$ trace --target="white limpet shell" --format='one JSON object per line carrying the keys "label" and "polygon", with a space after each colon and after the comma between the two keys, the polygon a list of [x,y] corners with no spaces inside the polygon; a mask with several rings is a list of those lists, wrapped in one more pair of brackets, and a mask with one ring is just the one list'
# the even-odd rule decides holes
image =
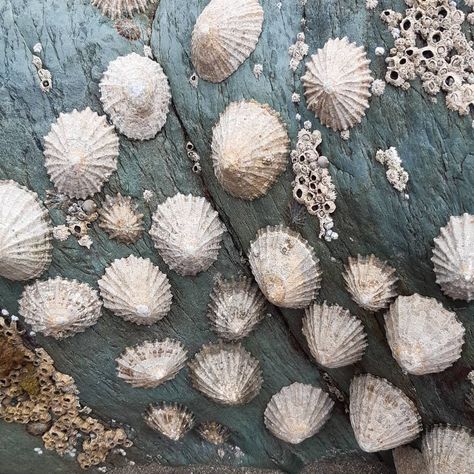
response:
{"label": "white limpet shell", "polygon": [[393,458],[396,469],[396,474],[428,474],[426,466],[423,459],[422,453],[416,449],[409,446],[401,446],[393,450]]}
{"label": "white limpet shell", "polygon": [[408,443],[417,438],[422,429],[421,419],[414,403],[399,389],[386,380],[369,374],[355,376],[350,385],[350,420],[357,441],[362,450],[369,452],[375,452],[394,448]]}
{"label": "white limpet shell", "polygon": [[49,267],[52,259],[52,224],[47,210],[40,202],[36,193],[12,180],[0,180],[0,276],[15,281],[23,281],[38,277]]}
{"label": "white limpet shell", "polygon": [[214,401],[224,405],[240,405],[250,402],[260,391],[263,380],[259,362],[239,344],[229,344],[221,342],[206,344],[189,364],[193,386]]}
{"label": "white limpet shell", "polygon": [[98,296],[97,291],[87,284],[73,280],[57,277],[43,281],[36,281],[24,289],[19,304],[19,313],[32,328],[36,332],[40,332],[46,336],[52,336],[58,340],[78,333],[95,324],[101,315],[102,304]]}
{"label": "white limpet shell", "polygon": [[249,260],[253,275],[265,297],[274,305],[289,308],[306,308],[316,296],[317,291],[320,287],[321,275],[319,260],[316,256],[313,249],[301,235],[283,226],[279,226],[263,228],[258,231],[256,240],[251,243],[249,255]]}
{"label": "white limpet shell", "polygon": [[298,383],[294,383],[283,388],[271,398],[264,412],[264,423],[268,430],[275,436],[289,443],[297,444],[313,436],[319,431],[329,418],[334,405],[329,395],[320,389],[307,384]]}
{"label": "white limpet shell", "polygon": [[121,56],[110,63],[100,83],[101,99],[104,110],[110,117],[113,123],[120,132],[130,139],[145,140],[153,138],[162,128],[166,121],[171,99],[171,94],[167,77],[158,63],[146,57],[133,53],[125,56]]}
{"label": "white limpet shell", "polygon": [[182,344],[178,341],[167,338],[162,341],[146,342],[134,347],[129,347],[116,359],[118,376],[134,387],[149,388],[154,388],[169,380],[173,379],[179,371],[183,368],[187,358],[187,353]]}
{"label": "white limpet shell", "polygon": [[362,322],[347,310],[337,305],[329,306],[325,302],[321,305],[315,304],[306,309],[302,331],[306,338],[311,353],[318,363],[327,368],[335,368],[353,364],[361,359],[367,346],[367,337]]}
{"label": "white limpet shell", "polygon": [[324,47],[306,63],[306,73],[302,78],[308,108],[318,116],[322,124],[336,131],[346,131],[362,120],[366,110],[369,106],[368,99],[371,95],[369,90],[373,79],[369,67],[370,62],[363,47],[357,47],[355,43],[351,43],[345,38],[328,39]]}
{"label": "white limpet shell", "polygon": [[125,15],[131,16],[136,12],[144,12],[147,7],[150,3],[150,0],[91,0],[92,5],[97,7],[101,10],[102,14],[106,15],[114,19],[119,18]]}
{"label": "white limpet shell", "polygon": [[156,404],[150,404],[144,418],[147,425],[154,430],[174,441],[178,441],[191,429],[194,424],[194,415],[189,409],[182,405],[177,403],[160,402]]}
{"label": "white limpet shell", "polygon": [[197,430],[200,436],[211,444],[218,445],[225,443],[228,439],[230,435],[230,430],[225,426],[217,422],[213,421],[204,422],[199,425]]}
{"label": "white limpet shell", "polygon": [[248,58],[255,48],[262,30],[263,18],[263,9],[257,0],[211,0],[197,19],[192,35],[191,48],[191,56],[192,62],[198,74],[203,79],[215,83],[224,81]]}
{"label": "white limpet shell", "polygon": [[235,197],[250,200],[263,196],[286,168],[288,162],[289,140],[286,128],[277,113],[267,105],[263,105],[253,101],[232,102],[221,115],[213,130],[212,147],[212,154],[214,171],[219,182],[225,190]]}
{"label": "white limpet shell", "polygon": [[434,245],[432,261],[434,265],[434,271],[436,275],[436,281],[446,295],[454,299],[459,299],[470,301],[474,299],[474,215],[465,213],[460,216],[452,216],[449,220],[448,224],[440,230],[440,235],[434,239]]}
{"label": "white limpet shell", "polygon": [[217,258],[222,239],[222,235],[225,230],[223,225],[218,218],[218,214],[204,197],[197,197],[178,193],[158,206],[152,218],[153,222],[150,233],[155,245],[164,261],[171,269],[184,276],[189,275],[195,275],[200,272],[207,270]]}
{"label": "white limpet shell", "polygon": [[104,306],[115,314],[127,321],[142,325],[151,325],[165,317],[170,310],[172,299],[171,287],[166,275],[159,270],[150,260],[130,255],[129,257],[115,260],[111,265],[107,267],[103,276],[98,282],[101,296],[104,302]]}
{"label": "white limpet shell", "polygon": [[100,191],[103,185],[117,168],[117,158],[119,154],[119,139],[113,127],[108,124],[105,116],[100,116],[89,108],[82,111],[74,110],[70,113],[61,113],[48,134],[44,139],[45,143],[44,155],[46,169],[57,190],[72,198],[84,199]]}

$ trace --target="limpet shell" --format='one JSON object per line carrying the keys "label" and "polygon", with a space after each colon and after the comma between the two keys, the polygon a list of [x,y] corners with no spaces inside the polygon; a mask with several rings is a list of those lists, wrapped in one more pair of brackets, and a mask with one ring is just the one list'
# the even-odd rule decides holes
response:
{"label": "limpet shell", "polygon": [[103,14],[115,19],[125,15],[131,16],[136,12],[143,12],[150,3],[150,0],[91,0],[92,5],[100,9]]}
{"label": "limpet shell", "polygon": [[160,402],[155,404],[150,404],[144,418],[147,425],[154,430],[160,433],[164,436],[174,441],[180,440],[192,427],[195,419],[194,415],[189,409],[182,405],[177,403]]}
{"label": "limpet shell", "polygon": [[197,428],[197,430],[200,436],[211,444],[218,445],[225,443],[228,439],[230,435],[230,430],[225,426],[217,422],[213,421],[208,421],[200,424]]}

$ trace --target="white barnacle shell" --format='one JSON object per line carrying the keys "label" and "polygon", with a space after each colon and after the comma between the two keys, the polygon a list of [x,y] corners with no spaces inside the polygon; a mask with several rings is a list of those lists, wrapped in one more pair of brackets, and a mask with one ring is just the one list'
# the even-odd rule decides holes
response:
{"label": "white barnacle shell", "polygon": [[329,395],[320,389],[307,384],[298,383],[294,383],[283,388],[271,398],[264,412],[264,423],[268,430],[275,436],[289,443],[297,444],[313,436],[319,431],[329,418],[334,404]]}
{"label": "white barnacle shell", "polygon": [[354,377],[350,386],[350,420],[357,441],[362,450],[369,452],[375,452],[394,448],[408,443],[417,438],[422,428],[421,419],[414,403],[399,389],[386,380],[369,374]]}
{"label": "white barnacle shell", "polygon": [[250,279],[244,277],[237,280],[228,280],[217,284],[210,296],[211,300],[209,305],[208,316],[215,331],[220,337],[226,340],[237,340],[247,336],[260,321],[264,318],[265,314],[266,302],[257,285],[252,283]]}
{"label": "white barnacle shell", "polygon": [[203,79],[215,83],[224,81],[248,58],[255,48],[262,30],[263,18],[263,9],[257,0],[211,0],[197,19],[192,35],[191,50],[191,58],[198,75]]}
{"label": "white barnacle shell", "polygon": [[454,299],[459,299],[470,301],[474,299],[474,215],[465,213],[460,216],[452,216],[446,226],[441,228],[440,235],[434,239],[434,247],[432,261],[434,265],[434,271],[436,275],[436,282],[440,285],[443,292],[448,296]]}
{"label": "white barnacle shell", "polygon": [[40,332],[47,336],[52,336],[57,339],[61,339],[82,331],[96,323],[101,314],[101,303],[96,290],[85,283],[58,277],[43,281],[36,281],[25,288],[19,303],[19,313],[32,328],[36,332]]}
{"label": "white barnacle shell", "polygon": [[200,436],[211,444],[218,445],[222,444],[226,442],[230,435],[230,430],[226,426],[214,421],[202,422],[198,427],[197,430]]}
{"label": "white barnacle shell", "polygon": [[349,257],[343,276],[346,284],[347,289],[351,295],[353,300],[361,307],[369,311],[377,311],[381,309],[386,308],[397,294],[396,289],[396,283],[398,279],[393,268],[373,255],[367,256],[358,255],[356,258]]}
{"label": "white barnacle shell", "polygon": [[11,280],[20,281],[36,278],[43,273],[50,264],[52,259],[52,225],[47,211],[38,199],[37,194],[11,180],[0,180],[0,276]]}
{"label": "white barnacle shell", "polygon": [[259,362],[239,344],[231,344],[221,342],[204,345],[201,350],[189,364],[193,386],[214,401],[224,405],[238,405],[248,403],[259,393],[263,381]]}
{"label": "white barnacle shell", "polygon": [[369,90],[372,80],[369,64],[364,47],[357,47],[355,43],[351,43],[345,38],[328,39],[324,47],[306,63],[306,73],[302,78],[308,108],[316,114],[322,123],[336,131],[345,131],[362,121],[365,111],[369,106],[368,99],[371,95]]}
{"label": "white barnacle shell", "polygon": [[92,5],[96,6],[101,10],[102,14],[106,15],[114,19],[121,17],[125,15],[132,16],[133,13],[138,12],[144,12],[150,1],[151,0],[91,0]]}
{"label": "white barnacle shell", "polygon": [[204,197],[196,197],[179,193],[169,198],[159,206],[153,215],[153,222],[150,233],[155,245],[166,264],[173,270],[182,275],[195,275],[200,272],[207,270],[217,258],[221,243],[224,227],[218,218],[218,214]]}
{"label": "white barnacle shell", "polygon": [[142,325],[150,325],[165,317],[170,310],[172,299],[171,287],[166,275],[159,270],[150,260],[130,255],[129,257],[115,260],[105,271],[104,275],[98,282],[101,296],[104,301],[104,306],[115,314],[127,321]]}
{"label": "white barnacle shell", "polygon": [[335,368],[353,364],[361,359],[367,346],[367,337],[362,322],[347,310],[337,305],[330,306],[324,303],[321,305],[315,304],[306,309],[302,330],[307,340],[311,353],[318,363],[327,368]]}
{"label": "white barnacle shell", "polygon": [[232,102],[221,116],[213,130],[212,147],[212,154],[214,170],[218,180],[225,190],[235,197],[251,200],[265,195],[276,180],[285,169],[288,161],[289,141],[287,131],[278,114],[267,105],[263,105],[253,101]]}
{"label": "white barnacle shell", "polygon": [[137,346],[126,348],[124,352],[116,359],[118,376],[134,387],[151,388],[157,387],[166,381],[173,379],[176,375],[184,366],[187,357],[187,353],[182,344],[178,341],[167,338],[163,341],[145,342]]}
{"label": "white barnacle shell", "polygon": [[114,128],[107,123],[105,116],[100,116],[89,108],[79,112],[75,109],[70,113],[61,113],[48,134],[44,139],[45,143],[44,155],[47,172],[58,191],[70,197],[83,199],[100,191],[103,185],[117,168],[117,159],[119,152],[119,140]]}
{"label": "white barnacle shell", "polygon": [[435,299],[414,294],[410,296],[399,296],[391,306],[385,317],[385,322],[387,337],[393,356],[404,371],[416,375],[420,375],[441,372],[450,366],[461,357],[462,348],[465,330],[462,324],[457,318],[455,313],[447,310]]}
{"label": "white barnacle shell", "polygon": [[130,139],[145,140],[153,138],[165,124],[170,105],[171,95],[167,77],[158,63],[146,57],[133,53],[125,56],[121,56],[110,63],[100,83],[101,99],[104,110],[110,117],[117,129]]}
{"label": "white barnacle shell", "polygon": [[181,404],[175,403],[160,402],[156,404],[150,404],[144,418],[146,423],[149,427],[170,439],[176,441],[180,440],[192,427],[194,424],[194,414],[187,408]]}
{"label": "white barnacle shell", "polygon": [[279,226],[263,228],[258,231],[256,240],[251,243],[249,255],[249,260],[254,277],[266,298],[273,304],[277,306],[291,308],[303,308],[308,306],[315,297],[317,291],[320,287],[321,275],[319,260],[306,240],[299,234],[281,225]]}

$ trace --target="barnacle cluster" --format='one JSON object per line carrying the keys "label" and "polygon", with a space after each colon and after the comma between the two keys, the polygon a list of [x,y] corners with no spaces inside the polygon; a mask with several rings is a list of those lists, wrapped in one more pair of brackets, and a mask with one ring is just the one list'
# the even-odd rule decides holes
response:
{"label": "barnacle cluster", "polygon": [[[97,206],[95,202],[90,199],[85,200],[71,201],[67,209],[66,222],[67,228],[71,234],[77,238],[81,242],[88,238],[92,223],[96,221],[98,218]],[[63,228],[61,232],[65,237],[65,231]]]}
{"label": "barnacle cluster", "polygon": [[187,142],[186,147],[187,156],[193,164],[192,169],[193,173],[199,174],[201,171],[200,156],[196,151],[193,143],[191,142]]}
{"label": "barnacle cluster", "polygon": [[402,161],[395,147],[391,147],[384,151],[380,149],[377,152],[375,157],[377,161],[385,166],[387,170],[386,175],[388,181],[394,188],[400,192],[403,192],[406,188],[409,179],[409,175],[402,166]]}
{"label": "barnacle cluster", "polygon": [[296,42],[289,47],[288,52],[290,56],[290,62],[289,66],[292,71],[296,71],[300,63],[308,53],[309,47],[305,42],[305,34],[302,32],[298,33]]}
{"label": "barnacle cluster", "polygon": [[33,65],[36,67],[38,77],[41,90],[44,92],[49,92],[52,88],[52,76],[51,72],[47,69],[43,67],[42,59],[37,55],[33,55],[32,60]]}

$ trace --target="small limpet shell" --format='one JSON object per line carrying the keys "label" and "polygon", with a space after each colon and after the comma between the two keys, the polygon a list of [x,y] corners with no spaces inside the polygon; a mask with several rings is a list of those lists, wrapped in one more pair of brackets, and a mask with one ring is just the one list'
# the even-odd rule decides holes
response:
{"label": "small limpet shell", "polygon": [[194,414],[187,408],[181,404],[175,403],[160,402],[155,404],[150,404],[144,418],[146,423],[149,427],[170,439],[176,441],[180,440],[192,427],[194,424]]}
{"label": "small limpet shell", "polygon": [[230,435],[229,429],[225,426],[217,422],[213,421],[208,421],[200,424],[197,428],[197,430],[200,436],[211,444],[218,445],[222,444],[226,442]]}
{"label": "small limpet shell", "polygon": [[124,15],[132,16],[136,12],[143,12],[149,4],[151,0],[91,0],[92,5],[95,6],[101,10],[102,14],[106,15],[114,19],[118,18]]}

